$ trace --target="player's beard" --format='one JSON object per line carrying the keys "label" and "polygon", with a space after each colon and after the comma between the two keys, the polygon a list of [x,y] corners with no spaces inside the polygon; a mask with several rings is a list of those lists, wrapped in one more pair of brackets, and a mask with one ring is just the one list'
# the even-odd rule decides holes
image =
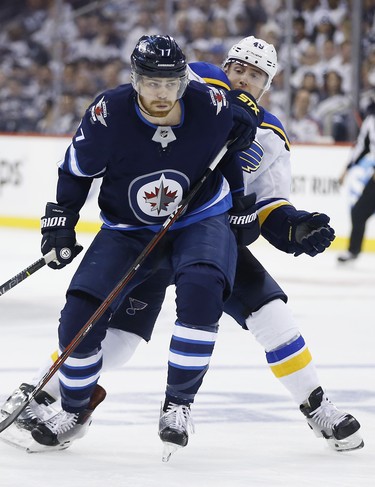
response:
{"label": "player's beard", "polygon": [[[167,101],[163,102],[155,101],[148,103],[140,96],[140,106],[142,110],[147,114],[153,117],[159,118],[163,118],[167,116],[171,111],[176,104],[177,100],[173,102]],[[160,110],[159,105],[165,105],[165,108],[161,109]]]}

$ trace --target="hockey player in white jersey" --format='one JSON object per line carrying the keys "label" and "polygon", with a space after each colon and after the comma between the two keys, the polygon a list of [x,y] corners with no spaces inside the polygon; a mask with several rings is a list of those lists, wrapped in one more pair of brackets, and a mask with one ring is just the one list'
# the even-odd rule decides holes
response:
{"label": "hockey player in white jersey", "polygon": [[[359,433],[359,422],[351,415],[339,410],[328,400],[316,371],[311,355],[287,304],[287,296],[246,247],[240,247],[237,271],[233,294],[225,305],[225,310],[245,329],[250,330],[265,351],[268,364],[275,376],[286,388],[306,418],[309,425],[318,436],[326,439],[331,448],[338,451],[357,449],[363,447],[363,441]],[[281,122],[270,113],[265,112],[265,118],[257,132],[256,139],[249,150],[241,153],[242,164],[247,194],[255,192],[257,196],[256,204],[261,234],[280,250],[297,255],[304,253],[314,256],[326,249],[333,238],[333,233],[328,224],[329,219],[326,215],[296,210],[289,200],[291,176],[290,161],[290,145]],[[202,63],[194,63],[190,66],[204,81],[228,88],[239,88],[250,93],[259,100],[263,94],[270,86],[277,69],[277,56],[273,46],[253,37],[247,37],[232,47],[223,66],[228,78],[218,68]],[[103,352],[105,367],[121,365],[129,359],[141,338],[137,333],[140,323],[124,325],[125,317],[119,310],[102,345],[112,342],[110,356]],[[185,418],[177,409],[168,413],[168,428],[182,428],[172,423],[178,417],[183,419],[182,433],[188,434],[189,411]],[[29,408],[29,419],[34,421],[43,408],[35,404],[33,411]],[[58,395],[58,385],[51,383],[48,390],[53,395]],[[153,327],[153,323],[149,330],[144,331],[142,337],[146,340],[150,339]],[[133,316],[144,321],[143,311]],[[150,303],[149,296],[143,295],[143,301]],[[158,287],[162,289],[162,281],[158,281]],[[164,297],[160,294],[160,305]]]}

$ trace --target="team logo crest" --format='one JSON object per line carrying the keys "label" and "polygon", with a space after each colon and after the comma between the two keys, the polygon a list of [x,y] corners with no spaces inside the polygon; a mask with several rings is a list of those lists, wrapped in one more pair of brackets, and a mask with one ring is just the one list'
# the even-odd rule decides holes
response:
{"label": "team logo crest", "polygon": [[175,210],[182,199],[184,192],[190,187],[190,182],[186,176],[178,171],[170,170],[155,173],[140,177],[133,181],[129,188],[129,193],[131,208],[138,219],[143,222],[149,224],[157,224],[164,223],[165,219]]}
{"label": "team logo crest", "polygon": [[131,316],[134,316],[138,310],[139,311],[140,311],[146,308],[149,305],[146,303],[131,297],[129,297],[129,306],[126,310],[126,313]]}
{"label": "team logo crest", "polygon": [[98,121],[102,124],[107,127],[107,124],[105,120],[106,119],[108,115],[106,101],[104,101],[104,96],[103,96],[96,105],[92,106],[91,109],[91,119],[93,123],[97,122]]}
{"label": "team logo crest", "polygon": [[244,151],[240,152],[239,156],[241,163],[243,171],[250,173],[254,172],[259,169],[264,155],[264,150],[261,144],[256,140],[254,140],[249,148]]}
{"label": "team logo crest", "polygon": [[163,211],[168,211],[168,206],[173,204],[177,196],[178,190],[170,191],[168,186],[164,186],[166,185],[163,177],[159,182],[159,186],[155,186],[154,191],[150,192],[145,191],[144,200],[150,205],[151,211],[155,211],[159,215]]}

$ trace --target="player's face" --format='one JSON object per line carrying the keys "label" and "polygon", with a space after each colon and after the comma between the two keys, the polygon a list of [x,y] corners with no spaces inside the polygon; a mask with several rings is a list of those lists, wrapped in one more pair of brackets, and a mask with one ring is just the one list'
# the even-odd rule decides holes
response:
{"label": "player's face", "polygon": [[236,62],[232,62],[226,66],[225,71],[231,83],[232,89],[239,89],[248,92],[256,99],[260,98],[268,79],[268,75],[260,69],[250,64]]}
{"label": "player's face", "polygon": [[173,108],[177,100],[177,96],[180,86],[180,80],[177,78],[154,78],[142,76],[139,82],[138,89],[140,100],[143,106],[151,116],[158,117],[165,117]]}

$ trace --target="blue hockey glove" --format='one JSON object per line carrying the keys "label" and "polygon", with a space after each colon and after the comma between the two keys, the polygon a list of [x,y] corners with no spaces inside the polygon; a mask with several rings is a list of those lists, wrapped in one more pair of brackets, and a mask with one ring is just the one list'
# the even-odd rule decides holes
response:
{"label": "blue hockey glove", "polygon": [[47,264],[53,269],[60,269],[64,267],[72,261],[74,257],[82,251],[83,247],[76,243],[75,225],[78,223],[79,216],[73,211],[53,203],[48,202],[46,206],[45,214],[41,219],[41,229],[42,237],[41,248],[43,256],[54,249],[56,253],[56,259]]}
{"label": "blue hockey glove", "polygon": [[232,108],[234,124],[228,139],[233,141],[228,145],[228,152],[231,154],[235,152],[247,149],[251,144],[255,138],[257,127],[262,123],[264,116],[264,111],[262,107],[259,107],[255,99],[249,94],[241,90],[232,90],[225,94],[230,101]]}
{"label": "blue hockey glove", "polygon": [[233,206],[229,211],[229,221],[232,229],[236,237],[237,243],[240,246],[245,246],[249,245],[259,237],[260,233],[259,219],[257,214],[255,202],[256,202],[256,193],[252,193],[241,197],[233,198]]}
{"label": "blue hockey glove", "polygon": [[290,230],[291,242],[295,247],[294,256],[298,256],[304,253],[313,257],[322,252],[331,245],[331,243],[335,238],[335,233],[332,227],[328,224],[330,219],[326,214],[320,213],[309,213],[301,210],[298,217],[290,221]]}

